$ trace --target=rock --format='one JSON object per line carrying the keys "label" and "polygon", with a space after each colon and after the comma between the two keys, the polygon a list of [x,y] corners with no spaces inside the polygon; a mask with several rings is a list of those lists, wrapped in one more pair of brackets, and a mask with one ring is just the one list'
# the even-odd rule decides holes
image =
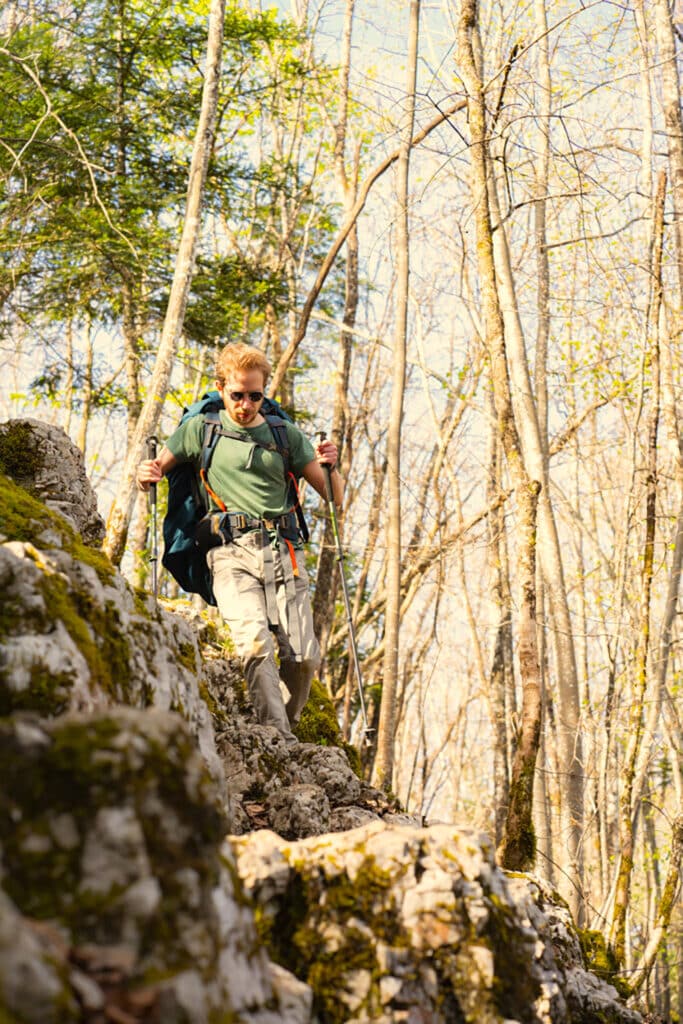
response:
{"label": "rock", "polygon": [[63,964],[63,945],[53,943],[47,935],[37,933],[22,916],[8,897],[0,889],[0,1018],[3,1004],[10,1013],[27,1024],[63,1024],[76,1019],[77,1001],[60,968],[60,960]]}
{"label": "rock", "polygon": [[88,545],[99,546],[104,538],[105,524],[98,512],[96,496],[86,476],[82,454],[63,431],[36,419],[15,419],[0,424],[0,471],[8,475],[68,521]]}
{"label": "rock", "polygon": [[15,540],[0,544],[0,584],[3,594],[3,620],[0,626],[0,715],[25,709],[49,716],[72,710],[95,713],[119,703],[142,708],[152,705],[181,711],[191,727],[205,759],[217,777],[223,778],[223,769],[216,750],[211,714],[201,694],[197,673],[200,657],[195,634],[181,617],[170,614],[150,599],[144,603],[108,564],[87,565],[75,554],[59,548],[38,551],[30,543]]}
{"label": "rock", "polygon": [[[157,977],[153,1006],[160,1020],[205,1023],[212,1015],[232,1013],[245,1021],[269,1020],[277,999],[267,955],[257,942],[253,916],[237,882],[230,851],[221,845],[227,827],[220,786],[209,772],[186,723],[177,713],[119,708],[97,714],[67,714],[50,721],[16,715],[0,723],[0,844],[4,869],[0,934],[0,979],[7,1008],[28,1021],[60,1023],[73,1018],[59,1015],[56,1007],[94,1006],[115,987],[122,1011],[148,977]],[[24,922],[33,917],[56,923],[66,936],[59,947],[52,941],[49,953]],[[293,1005],[306,1004],[302,988],[277,974],[281,997]]]}
{"label": "rock", "polygon": [[330,817],[330,804],[325,792],[320,786],[302,783],[278,789],[274,796],[266,800],[266,811],[272,829],[285,838],[316,835],[328,830]]}
{"label": "rock", "polygon": [[633,1024],[642,1018],[622,1006],[615,990],[585,971],[577,937],[558,899],[532,879],[509,878],[496,866],[493,847],[487,837],[472,830],[445,826],[419,828],[376,821],[347,833],[286,842],[270,832],[230,838],[241,879],[258,906],[262,932],[271,957],[313,988],[313,1016],[327,1024],[410,1021],[446,1024],[450,1021],[476,1021],[485,1024],[510,1024],[511,1020],[540,1024],[571,1024],[576,1021]]}

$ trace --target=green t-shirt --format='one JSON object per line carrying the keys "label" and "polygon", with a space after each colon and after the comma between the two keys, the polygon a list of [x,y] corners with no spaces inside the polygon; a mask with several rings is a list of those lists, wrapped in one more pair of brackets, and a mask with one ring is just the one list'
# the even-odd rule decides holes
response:
{"label": "green t-shirt", "polygon": [[[274,518],[288,511],[287,486],[282,458],[277,451],[269,451],[250,443],[251,438],[267,444],[274,443],[273,433],[266,422],[255,427],[245,428],[233,422],[225,410],[221,410],[220,415],[222,427],[245,436],[245,441],[220,436],[215,447],[208,474],[209,487],[224,501],[228,511],[241,512],[253,517]],[[178,462],[194,461],[199,466],[204,434],[204,417],[198,414],[181,424],[166,442],[166,446]],[[308,463],[316,458],[313,446],[299,429],[287,421],[286,428],[289,445],[291,470],[298,476]]]}

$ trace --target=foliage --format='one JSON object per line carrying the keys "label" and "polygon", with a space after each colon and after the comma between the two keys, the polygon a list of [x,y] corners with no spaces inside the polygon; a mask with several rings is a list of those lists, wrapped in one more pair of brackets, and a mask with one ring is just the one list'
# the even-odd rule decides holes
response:
{"label": "foliage", "polygon": [[[200,98],[208,5],[149,4],[146,0],[80,0],[66,10],[54,0],[44,0],[0,42],[0,101],[4,106],[0,140],[0,176],[5,188],[0,206],[0,330],[12,332],[19,317],[35,336],[52,340],[43,366],[34,364],[33,388],[57,400],[70,373],[76,396],[92,371],[105,384],[113,365],[99,364],[90,372],[81,353],[72,354],[65,344],[66,333],[73,330],[77,343],[93,323],[121,342],[126,352],[124,385],[103,390],[110,400],[126,399],[132,416],[142,383],[141,370],[152,358],[165,309],[177,237],[184,210],[188,168]],[[207,233],[200,250],[195,288],[188,303],[187,336],[204,344],[261,326],[267,304],[279,312],[294,299],[285,286],[282,264],[263,252],[283,248],[271,215],[280,194],[297,188],[296,167],[275,161],[253,147],[253,132],[279,85],[298,96],[304,83],[296,53],[298,34],[274,15],[231,5],[226,18],[219,129],[207,181]],[[295,254],[305,236],[314,249],[333,226],[321,213],[314,232],[310,218],[312,195],[307,191],[298,204],[298,225],[292,224],[287,247]],[[217,246],[218,231],[228,240]]]}

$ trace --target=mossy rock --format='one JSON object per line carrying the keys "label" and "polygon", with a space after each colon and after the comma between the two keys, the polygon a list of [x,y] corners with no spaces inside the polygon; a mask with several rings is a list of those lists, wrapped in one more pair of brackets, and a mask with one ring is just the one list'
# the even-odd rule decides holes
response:
{"label": "mossy rock", "polygon": [[69,523],[58,514],[52,511],[9,476],[0,473],[0,488],[3,498],[0,504],[0,532],[5,540],[37,544],[44,549],[61,548],[78,560],[92,567],[103,583],[110,583],[115,576],[115,569],[104,553],[83,543]]}
{"label": "mossy rock", "polygon": [[[100,809],[128,808],[140,823],[147,854],[163,895],[162,908],[147,925],[147,943],[182,941],[175,933],[175,910],[182,899],[178,879],[183,868],[190,867],[201,876],[206,893],[215,885],[220,865],[218,850],[228,824],[221,805],[219,790],[197,750],[194,740],[182,719],[168,712],[121,709],[96,715],[69,714],[46,724],[31,716],[16,716],[0,725],[0,774],[6,783],[0,793],[0,844],[3,850],[4,888],[21,912],[32,917],[59,921],[69,928],[78,941],[115,941],[125,912],[120,902],[121,885],[93,892],[82,886],[83,848]],[[56,824],[67,821],[69,840],[65,842]]]}
{"label": "mossy rock", "polygon": [[[367,856],[352,879],[344,874],[328,879],[311,865],[296,864],[277,913],[271,917],[258,906],[256,913],[257,930],[272,959],[309,985],[313,992],[313,1010],[316,1018],[325,1024],[342,1024],[349,1019],[349,1007],[339,995],[358,972],[368,972],[371,984],[362,1008],[372,1016],[380,1007],[378,988],[381,971],[376,952],[377,939],[395,948],[408,946],[409,940],[402,928],[393,892],[393,880],[391,874],[379,867],[373,856]],[[329,947],[321,937],[330,926],[338,928],[338,935]]]}
{"label": "mossy rock", "polygon": [[302,743],[311,743],[321,746],[336,746],[344,750],[354,771],[360,776],[361,768],[358,752],[354,747],[343,740],[334,706],[323,684],[315,678],[312,684],[310,696],[304,708],[299,722],[293,732]]}
{"label": "mossy rock", "polygon": [[[37,562],[39,553],[35,551],[37,567],[40,571],[36,589],[43,599],[27,606],[7,595],[0,614],[0,645],[5,639],[26,634],[26,643],[30,644],[31,635],[46,637],[55,632],[57,622],[64,628],[87,666],[89,688],[102,690],[113,701],[131,703],[133,696],[130,643],[120,621],[116,603],[107,600],[102,606],[85,587],[74,587],[60,574]],[[15,711],[35,711],[43,715],[55,716],[66,710],[70,703],[69,693],[75,681],[74,671],[52,671],[38,658],[30,670],[29,686],[18,688],[9,684],[9,669],[0,670],[0,715],[7,715]]]}
{"label": "mossy rock", "polygon": [[21,421],[10,424],[8,429],[4,429],[0,434],[0,472],[10,476],[20,484],[30,486],[30,482],[42,468],[44,464],[44,456],[41,447],[37,442],[35,433],[29,424]]}
{"label": "mossy rock", "polygon": [[631,988],[619,973],[619,964],[612,949],[602,933],[598,930],[584,929],[578,929],[577,932],[586,963],[587,968],[599,978],[612,985],[623,999],[628,999],[631,994]]}

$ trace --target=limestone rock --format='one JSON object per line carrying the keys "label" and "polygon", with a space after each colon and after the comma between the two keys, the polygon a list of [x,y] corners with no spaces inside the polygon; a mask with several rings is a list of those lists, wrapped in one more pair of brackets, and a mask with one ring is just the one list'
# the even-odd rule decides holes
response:
{"label": "limestone rock", "polygon": [[[68,714],[46,722],[34,716],[15,715],[0,723],[0,844],[4,874],[0,910],[0,988],[8,1011],[37,1024],[81,1019],[79,1007],[104,1008],[106,1019],[116,1019],[115,1008],[129,1015],[143,995],[149,1019],[203,1024],[219,1014],[254,1023],[280,1020],[274,977],[284,1002],[295,1009],[289,1019],[307,1021],[305,987],[280,971],[274,974],[264,949],[257,943],[254,920],[237,880],[229,850],[220,846],[227,827],[220,788],[209,773],[186,724],[179,715],[154,709],[143,711],[121,708],[97,714]],[[40,918],[62,941],[48,943],[31,932],[27,920]]]}
{"label": "limestone rock", "polygon": [[3,622],[0,631],[0,715],[27,709],[47,716],[70,710],[97,712],[119,703],[142,708],[152,705],[181,711],[191,726],[206,760],[218,777],[224,774],[216,750],[210,711],[202,697],[197,675],[201,662],[195,633],[182,618],[168,613],[151,598],[143,599],[134,593],[123,578],[99,555],[92,565],[82,561],[78,551],[73,553],[58,547],[38,549],[30,542],[11,540],[0,544],[0,585],[3,595]]}
{"label": "limestone rock", "polygon": [[489,838],[472,830],[447,826],[422,828],[373,822],[357,830],[288,843],[269,831],[231,839],[241,878],[259,908],[261,930],[272,958],[312,986],[315,1019],[330,1024],[475,1021],[479,1024],[572,1024],[577,1021],[634,1024],[642,1018],[619,1003],[616,991],[585,971],[577,937],[559,902],[534,879],[510,879],[497,867]]}
{"label": "limestone rock", "polygon": [[96,496],[85,473],[82,453],[70,440],[66,433],[41,421],[29,418],[11,420],[0,424],[0,470],[8,475],[68,521],[87,544],[99,546],[106,532],[104,522],[98,512]]}

